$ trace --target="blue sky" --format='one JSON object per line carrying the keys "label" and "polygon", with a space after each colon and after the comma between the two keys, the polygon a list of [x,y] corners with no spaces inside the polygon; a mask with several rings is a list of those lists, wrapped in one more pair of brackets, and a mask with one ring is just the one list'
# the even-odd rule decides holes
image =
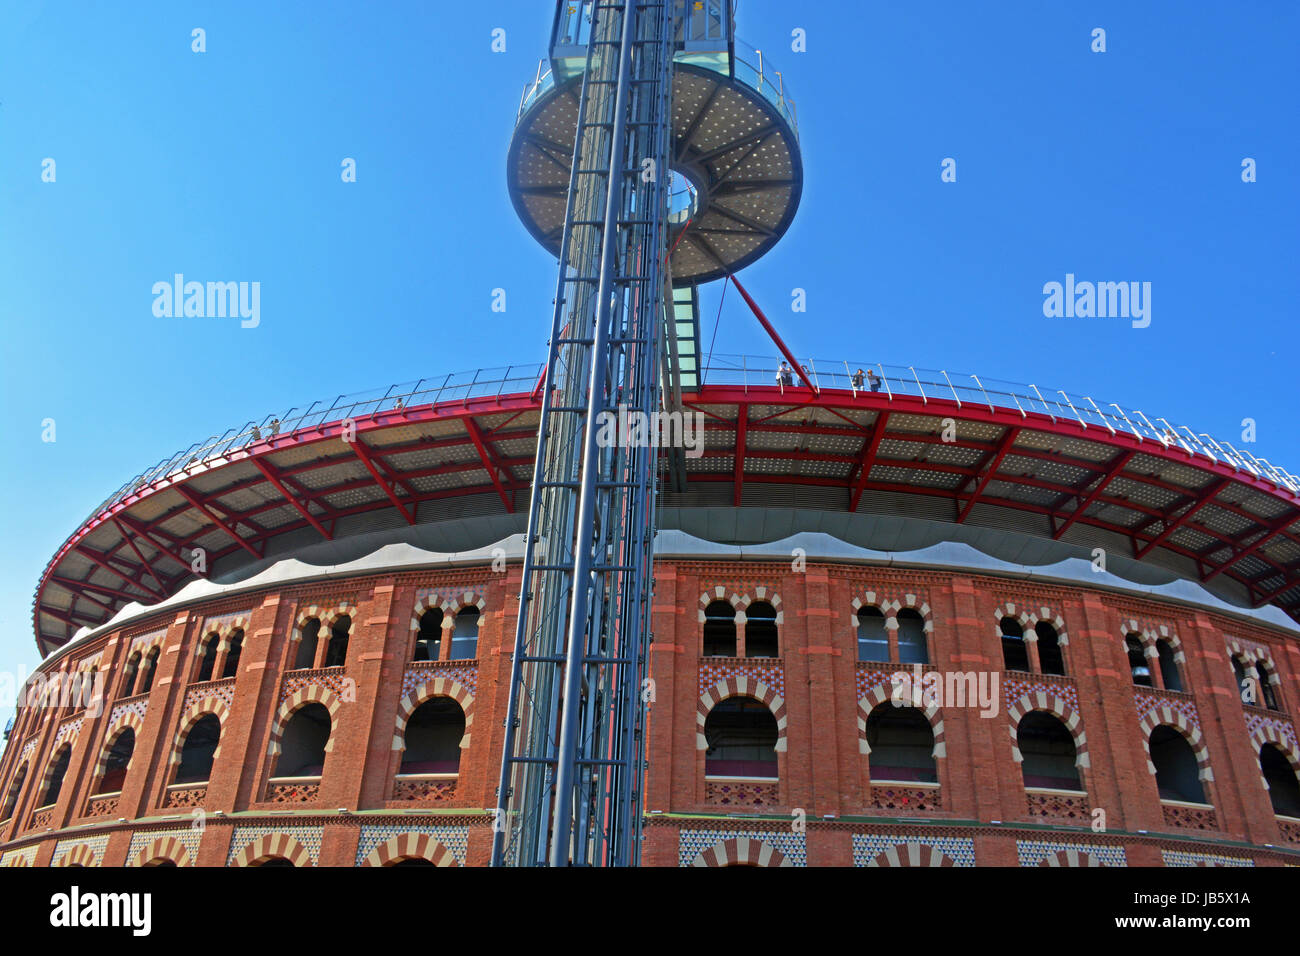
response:
{"label": "blue sky", "polygon": [[[29,604],[43,565],[94,505],[139,470],[209,434],[297,403],[454,370],[543,360],[555,265],[518,223],[505,191],[504,162],[519,96],[543,52],[553,4],[545,0],[462,3],[64,3],[6,0],[0,11],[0,436],[0,671],[26,673],[36,662]],[[798,354],[934,368],[1057,387],[1161,414],[1238,443],[1243,417],[1259,423],[1255,453],[1300,471],[1294,377],[1299,138],[1294,108],[1300,7],[1292,3],[968,3],[740,2],[739,34],[781,69],[797,103],[807,177],[801,208],[789,235],[742,278]],[[238,320],[155,318],[151,286],[179,271],[194,279],[261,282],[261,325],[241,330]],[[1082,279],[1152,282],[1152,323],[1044,317],[1042,286],[1070,272]],[[772,355],[771,347],[733,292],[723,307],[717,351]],[[715,287],[704,292],[706,343],[719,305]],[[808,312],[790,312],[791,289],[806,289]],[[957,183],[939,181],[944,157],[957,159]],[[1258,183],[1241,182],[1242,158],[1257,160]],[[343,157],[357,160],[357,183],[340,182]],[[192,28],[206,30],[206,53],[191,52]],[[507,290],[507,312],[491,311],[492,289]],[[1093,28],[1106,29],[1107,52],[1091,52]],[[491,52],[492,29],[506,30],[506,53]],[[793,29],[806,31],[807,52],[791,51]],[[41,182],[43,159],[55,159],[56,182]],[[45,418],[56,420],[56,442],[40,440]]]}

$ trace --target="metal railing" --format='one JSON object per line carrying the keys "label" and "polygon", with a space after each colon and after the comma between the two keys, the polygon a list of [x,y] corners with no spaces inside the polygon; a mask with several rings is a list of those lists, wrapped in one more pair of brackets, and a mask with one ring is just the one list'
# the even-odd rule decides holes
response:
{"label": "metal railing", "polygon": [[[838,389],[857,392],[852,378],[858,368],[874,371],[879,380],[878,392],[891,401],[902,396],[920,398],[924,404],[938,400],[1020,412],[1023,418],[1035,412],[1114,435],[1122,433],[1167,448],[1173,447],[1267,481],[1300,495],[1300,478],[1286,469],[1184,425],[1175,426],[1163,418],[1045,386],[1018,384],[971,374],[893,365],[857,363],[841,360],[809,359],[801,363],[817,390]],[[165,477],[175,475],[265,438],[347,419],[358,420],[376,413],[479,398],[533,393],[545,368],[541,362],[458,372],[347,394],[285,409],[209,437],[157,462],[114,491],[88,515],[83,525],[128,496]],[[700,361],[700,385],[777,386],[778,358],[715,354]],[[787,389],[805,390],[797,375]]]}
{"label": "metal railing", "polygon": [[[1060,420],[1078,423],[1084,429],[1097,428],[1112,436],[1122,433],[1169,448],[1176,447],[1191,456],[1200,456],[1270,482],[1295,494],[1300,494],[1300,477],[1277,465],[1185,425],[1172,425],[1168,419],[1127,409],[1115,403],[1097,401],[1088,395],[1069,395],[1064,390],[1032,384],[1025,385],[966,373],[839,360],[809,359],[801,363],[816,389],[841,389],[857,391],[872,387],[869,377],[859,389],[854,386],[855,370],[874,371],[879,383],[876,390],[890,400],[902,396],[919,397],[925,405],[932,400],[954,401],[959,408],[967,404],[1018,411],[1024,417],[1036,412]],[[714,354],[701,362],[700,381],[704,385],[776,386],[779,359]],[[796,374],[791,387],[805,388]]]}
{"label": "metal railing", "polygon": [[[735,77],[759,93],[773,105],[787,122],[798,140],[798,126],[796,105],[785,87],[783,73],[775,68],[762,52],[737,39],[735,43],[734,69]],[[535,101],[555,85],[554,77],[547,58],[539,60],[535,80],[524,84],[517,113],[517,120],[525,114]],[[699,67],[725,76],[729,76],[729,59],[725,53],[704,53],[689,51],[678,51],[674,61]]]}

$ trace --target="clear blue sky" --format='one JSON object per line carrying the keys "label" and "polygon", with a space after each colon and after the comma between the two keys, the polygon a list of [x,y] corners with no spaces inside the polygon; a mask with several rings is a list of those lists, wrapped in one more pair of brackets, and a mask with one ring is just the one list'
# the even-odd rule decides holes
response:
{"label": "clear blue sky", "polygon": [[[542,360],[555,265],[517,222],[504,187],[504,157],[523,83],[534,75],[553,8],[549,0],[462,3],[68,2],[5,0],[0,10],[0,402],[0,671],[27,672],[36,662],[29,605],[42,566],[91,508],[141,468],[215,431],[299,402],[456,369]],[[792,232],[743,278],[799,355],[909,364],[1055,386],[1158,413],[1235,441],[1246,416],[1259,422],[1255,453],[1300,470],[1300,441],[1294,424],[1298,215],[1297,57],[1300,5],[1293,3],[807,3],[741,0],[739,34],[782,69],[798,105],[808,182]],[[1153,324],[1138,331],[1122,320],[1044,318],[1042,285],[1065,276],[1152,282]],[[151,285],[179,271],[195,279],[260,281],[261,326],[242,330],[236,320],[155,318]],[[733,292],[724,303],[718,351],[773,353]],[[940,183],[942,158],[958,160],[958,182]],[[340,182],[342,158],[357,159],[358,183]],[[1241,183],[1242,157],[1257,160],[1259,182]],[[717,289],[705,292],[706,342],[717,306]],[[808,312],[790,313],[792,288],[807,290]],[[491,290],[507,289],[507,313],[491,312]],[[1090,52],[1093,28],[1107,30],[1107,53]],[[506,29],[507,53],[491,53],[491,30]],[[205,28],[207,53],[191,53],[192,28]],[[806,30],[807,52],[791,52],[792,29]],[[44,158],[56,160],[56,183],[40,182]],[[44,418],[56,420],[56,443],[40,441]]]}

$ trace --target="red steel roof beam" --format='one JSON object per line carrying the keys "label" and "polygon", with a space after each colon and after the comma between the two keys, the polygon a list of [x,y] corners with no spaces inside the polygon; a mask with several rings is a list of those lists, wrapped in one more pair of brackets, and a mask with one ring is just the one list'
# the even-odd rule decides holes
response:
{"label": "red steel roof beam", "polygon": [[1166,526],[1164,530],[1134,554],[1137,559],[1141,559],[1154,548],[1162,543],[1205,506],[1212,503],[1215,496],[1231,482],[1227,478],[1219,480],[1212,489],[1202,498],[1193,504],[1178,518],[1171,523],[1166,518]]}
{"label": "red steel roof beam", "polygon": [[986,487],[994,478],[1003,459],[1018,437],[1020,428],[1010,428],[999,442],[996,450],[993,454],[991,463],[988,467],[974,492],[959,514],[956,520],[958,524],[963,523],[981,496]]}
{"label": "red steel roof beam", "polygon": [[290,492],[276,472],[272,469],[270,465],[258,458],[253,458],[252,463],[281,494],[292,507],[314,528],[327,540],[333,540],[332,535],[310,512],[305,505],[299,502],[296,495]]}
{"label": "red steel roof beam", "polygon": [[499,469],[489,452],[483,439],[481,428],[473,418],[466,418],[463,423],[476,449],[481,462],[508,513],[514,514],[515,510],[513,502],[503,487],[498,474]]}
{"label": "red steel roof beam", "polygon": [[885,433],[889,417],[889,412],[880,412],[874,424],[871,437],[864,447],[864,451],[857,475],[852,486],[849,512],[855,513],[857,509],[861,496],[868,482],[871,469],[875,461],[879,447]]}
{"label": "red steel roof beam", "polygon": [[748,421],[748,405],[740,404],[737,408],[736,439],[734,455],[733,486],[733,506],[740,507],[742,500]]}
{"label": "red steel roof beam", "polygon": [[1136,454],[1132,449],[1121,453],[1107,469],[1096,486],[1081,503],[1077,505],[1063,525],[1053,533],[1053,540],[1059,540],[1062,536],[1092,504],[1097,501],[1114,478],[1123,470]]}
{"label": "red steel roof beam", "polygon": [[348,444],[389,500],[399,511],[408,524],[412,526],[416,523],[380,473],[366,445],[358,438]]}
{"label": "red steel roof beam", "polygon": [[90,560],[98,566],[120,578],[127,583],[161,600],[165,595],[129,576],[109,563],[101,556],[83,544],[75,549],[77,553]]}
{"label": "red steel roof beam", "polygon": [[[173,488],[194,507],[205,515],[256,559],[263,557],[240,535],[226,521],[221,518],[204,502],[198,496],[182,485],[177,485]],[[244,519],[236,518],[236,523]]]}

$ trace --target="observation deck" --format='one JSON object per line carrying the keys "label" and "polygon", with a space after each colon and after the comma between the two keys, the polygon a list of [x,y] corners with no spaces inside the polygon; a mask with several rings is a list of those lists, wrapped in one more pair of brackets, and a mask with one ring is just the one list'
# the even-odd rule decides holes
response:
{"label": "observation deck", "polygon": [[[1300,621],[1300,479],[1279,466],[1167,419],[1056,389],[936,370],[875,364],[880,391],[853,389],[850,373],[865,363],[805,360],[814,387],[775,385],[776,359],[715,355],[700,369],[700,384],[683,391],[683,408],[704,415],[703,454],[686,458],[686,491],[660,493],[660,509],[802,509],[809,512],[898,516],[1022,535],[1026,554],[1044,554],[1056,542],[1087,554],[1096,548],[1191,581],[1238,608],[1276,606]],[[193,580],[193,549],[203,549],[209,580],[237,579],[309,547],[385,530],[495,515],[502,527],[526,518],[541,399],[541,364],[448,374],[292,408],[213,436],[155,464],[114,492],[64,542],[41,575],[32,612],[42,654],[69,641],[81,628],[102,625],[128,603],[157,604]],[[751,535],[732,519],[724,539],[775,540],[761,525]]]}
{"label": "observation deck", "polygon": [[[669,259],[673,283],[678,286],[715,280],[743,268],[765,254],[787,231],[800,201],[803,179],[796,110],[781,73],[759,52],[737,42],[723,50],[696,49],[689,43],[674,56],[671,147],[675,185],[674,222],[690,227],[681,233]],[[584,64],[575,54],[541,62],[535,78],[523,91],[507,162],[510,197],[524,225],[547,250],[558,256],[572,164]]]}

